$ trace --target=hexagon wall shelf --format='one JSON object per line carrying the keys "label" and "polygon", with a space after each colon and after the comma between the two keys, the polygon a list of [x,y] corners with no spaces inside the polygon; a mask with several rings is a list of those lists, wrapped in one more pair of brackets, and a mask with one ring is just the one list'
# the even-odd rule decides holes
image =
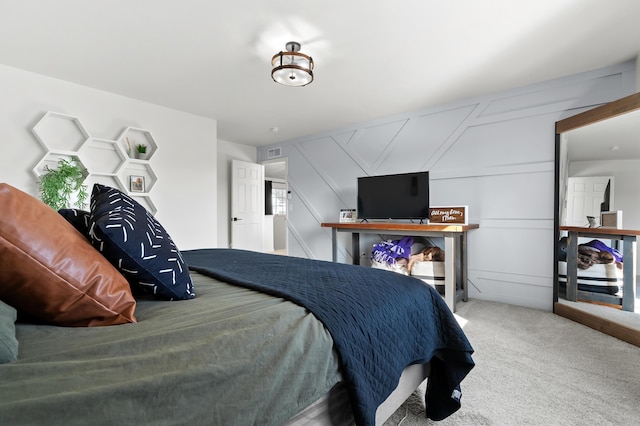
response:
{"label": "hexagon wall shelf", "polygon": [[157,209],[150,197],[146,196],[139,197],[134,194],[128,194],[133,198],[140,204],[144,207],[145,207],[147,211],[153,215],[157,212]]}
{"label": "hexagon wall shelf", "polygon": [[97,183],[107,186],[120,189],[125,192],[128,192],[126,188],[122,188],[120,184],[115,175],[90,175],[85,179],[85,183],[88,189],[90,195],[94,184]]}
{"label": "hexagon wall shelf", "polygon": [[130,160],[124,164],[118,172],[117,177],[123,187],[130,193],[129,195],[138,195],[136,194],[131,194],[131,180],[131,176],[139,176],[144,178],[144,188],[141,192],[145,194],[149,193],[157,181],[157,177],[151,167],[146,161],[134,160]]}
{"label": "hexagon wall shelf", "polygon": [[52,112],[47,112],[32,129],[32,131],[36,138],[47,151],[61,151],[70,152],[77,151],[90,136],[78,118],[64,114]]}
{"label": "hexagon wall shelf", "polygon": [[33,169],[33,172],[36,178],[38,179],[45,174],[45,167],[52,169],[57,169],[58,165],[60,159],[65,159],[69,161],[75,158],[82,168],[83,168],[89,172],[88,168],[86,166],[78,156],[74,153],[60,153],[52,151],[46,153],[40,161],[36,165]]}
{"label": "hexagon wall shelf", "polygon": [[102,174],[104,175],[115,174],[126,161],[128,157],[120,148],[117,141],[91,138],[83,144],[78,152],[78,156],[92,174]]}
{"label": "hexagon wall shelf", "polygon": [[[154,155],[158,148],[156,141],[148,130],[130,127],[126,127],[115,140],[92,138],[77,117],[55,112],[48,112],[32,127],[32,133],[47,152],[32,170],[37,179],[43,175],[46,167],[55,168],[61,158],[70,159],[75,156],[88,173],[85,183],[91,193],[93,184],[97,183],[118,188],[133,197],[153,215],[157,213],[156,207],[149,196],[149,192],[157,181],[157,177],[148,161]],[[144,178],[145,186],[142,192],[132,190],[130,182],[132,176]],[[136,160],[134,147],[139,144],[147,145],[147,158]]]}
{"label": "hexagon wall shelf", "polygon": [[139,144],[143,144],[147,146],[147,154],[145,160],[149,160],[154,155],[158,148],[157,144],[151,133],[147,130],[130,127],[125,128],[117,139],[124,151],[127,152],[130,158],[136,158],[136,151],[135,147]]}

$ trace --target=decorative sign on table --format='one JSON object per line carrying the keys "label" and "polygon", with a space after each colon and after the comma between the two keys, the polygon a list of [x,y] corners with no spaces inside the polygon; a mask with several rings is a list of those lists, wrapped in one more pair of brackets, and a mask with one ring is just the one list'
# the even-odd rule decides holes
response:
{"label": "decorative sign on table", "polygon": [[431,207],[429,210],[429,223],[434,224],[457,224],[468,225],[468,206],[454,206],[448,207]]}

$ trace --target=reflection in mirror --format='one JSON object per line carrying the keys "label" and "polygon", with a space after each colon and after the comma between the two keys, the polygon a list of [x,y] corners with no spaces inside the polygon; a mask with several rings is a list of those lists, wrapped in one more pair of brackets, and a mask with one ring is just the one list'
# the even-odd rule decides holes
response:
{"label": "reflection in mirror", "polygon": [[[640,237],[640,94],[636,94],[556,123],[556,192],[555,235],[559,245],[555,248],[554,277],[554,312],[640,346],[640,291],[635,284],[637,257],[635,239]],[[571,244],[567,252],[567,242],[577,238],[577,249]],[[577,283],[577,289],[572,291],[567,279]],[[625,287],[624,276],[633,277]],[[611,238],[624,233],[631,235],[620,236],[620,240]],[[633,260],[623,261],[623,253]],[[572,265],[575,272],[571,275]],[[623,290],[627,290],[625,299]]]}
{"label": "reflection in mirror", "polygon": [[591,165],[583,169],[583,162],[574,162],[569,155],[568,174],[566,189],[565,202],[561,204],[560,222],[562,226],[590,227],[594,228],[602,225],[600,216],[604,212],[610,212],[615,205],[615,176],[592,176],[593,172],[589,170]]}

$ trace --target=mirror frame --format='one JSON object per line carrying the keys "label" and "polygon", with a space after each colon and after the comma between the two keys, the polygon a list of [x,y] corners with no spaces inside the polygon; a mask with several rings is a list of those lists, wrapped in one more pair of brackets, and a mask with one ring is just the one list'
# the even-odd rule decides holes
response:
{"label": "mirror frame", "polygon": [[[553,312],[557,313],[559,292],[558,273],[558,262],[559,256],[557,243],[560,237],[560,193],[560,162],[561,134],[568,131],[582,127],[640,109],[640,92],[639,92],[556,122],[555,129],[555,151],[554,204],[554,256],[553,279]],[[599,321],[597,316],[579,315],[575,317],[568,317],[563,311],[562,315],[596,329],[624,340],[629,341],[625,336],[633,335],[632,339],[637,343],[640,330],[636,331],[627,327],[627,330],[613,330],[611,324],[603,324],[603,319]]]}

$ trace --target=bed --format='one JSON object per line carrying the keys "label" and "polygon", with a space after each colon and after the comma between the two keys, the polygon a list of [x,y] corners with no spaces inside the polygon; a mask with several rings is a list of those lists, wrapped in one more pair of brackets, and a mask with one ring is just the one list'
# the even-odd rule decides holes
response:
{"label": "bed", "polygon": [[226,249],[178,250],[164,228],[136,202],[114,188],[94,185],[89,211],[56,212],[22,191],[0,183],[0,300],[15,313],[2,323],[3,342],[15,343],[15,358],[0,365],[0,424],[203,424],[361,424],[381,424],[428,374],[425,415],[439,421],[460,408],[461,382],[473,367],[472,348],[438,293],[416,279],[389,272],[335,263]]}

